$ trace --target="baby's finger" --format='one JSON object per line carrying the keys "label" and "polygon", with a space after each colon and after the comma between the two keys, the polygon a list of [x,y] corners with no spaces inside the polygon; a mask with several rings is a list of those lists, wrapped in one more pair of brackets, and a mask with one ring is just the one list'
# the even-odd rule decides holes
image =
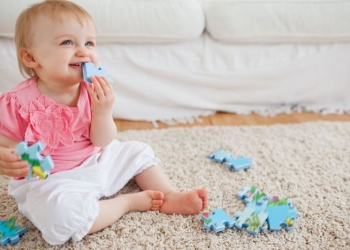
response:
{"label": "baby's finger", "polygon": [[9,168],[13,169],[17,169],[28,168],[28,162],[25,160],[20,160],[22,161],[17,161],[9,163]]}
{"label": "baby's finger", "polygon": [[14,161],[3,161],[2,168],[3,169],[15,169],[28,168],[28,162],[25,160],[18,160]]}
{"label": "baby's finger", "polygon": [[90,84],[86,84],[88,85],[86,86],[90,97],[92,101],[93,102],[99,101],[98,100],[98,98],[96,93],[95,92],[94,85]]}
{"label": "baby's finger", "polygon": [[18,154],[16,150],[15,149],[7,148],[5,150],[4,148],[1,152],[0,158],[4,161],[6,162],[10,162],[19,161],[21,158]]}
{"label": "baby's finger", "polygon": [[107,78],[103,77],[104,80],[106,84],[105,86],[108,90],[109,93],[113,93],[114,92],[113,85],[109,82]]}
{"label": "baby's finger", "polygon": [[105,95],[110,95],[112,92],[110,87],[111,85],[105,77],[101,77],[100,80],[101,78],[100,84],[101,82],[101,87],[103,90]]}
{"label": "baby's finger", "polygon": [[28,176],[29,172],[29,168],[27,167],[23,167],[19,168],[15,166],[16,167],[9,169],[11,168],[4,169],[5,175],[13,177],[23,177]]}
{"label": "baby's finger", "polygon": [[94,89],[93,84],[85,83],[86,85],[86,87],[90,95],[91,97],[94,92]]}
{"label": "baby's finger", "polygon": [[29,173],[29,168],[27,162],[23,161],[20,161],[16,162],[9,162],[4,165],[0,168],[0,174],[2,175],[6,175],[12,177],[24,177],[28,175]]}
{"label": "baby's finger", "polygon": [[96,93],[98,98],[102,98],[100,97],[104,96],[104,91],[102,87],[101,86],[101,82],[102,82],[100,77],[98,77],[94,76],[90,78],[93,84],[94,84],[95,92]]}

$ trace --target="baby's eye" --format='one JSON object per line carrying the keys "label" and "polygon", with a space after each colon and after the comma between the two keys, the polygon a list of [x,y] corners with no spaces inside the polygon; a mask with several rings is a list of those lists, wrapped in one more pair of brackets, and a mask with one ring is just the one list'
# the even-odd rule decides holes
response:
{"label": "baby's eye", "polygon": [[90,41],[89,41],[85,43],[85,46],[94,46],[94,43]]}
{"label": "baby's eye", "polygon": [[62,42],[61,45],[73,45],[73,42],[70,40],[66,40]]}

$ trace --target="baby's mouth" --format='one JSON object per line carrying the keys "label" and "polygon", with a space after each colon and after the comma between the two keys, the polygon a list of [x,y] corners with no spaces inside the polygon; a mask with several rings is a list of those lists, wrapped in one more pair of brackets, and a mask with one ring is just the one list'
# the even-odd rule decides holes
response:
{"label": "baby's mouth", "polygon": [[81,68],[83,64],[84,63],[77,63],[75,64],[69,64],[70,66],[77,67]]}

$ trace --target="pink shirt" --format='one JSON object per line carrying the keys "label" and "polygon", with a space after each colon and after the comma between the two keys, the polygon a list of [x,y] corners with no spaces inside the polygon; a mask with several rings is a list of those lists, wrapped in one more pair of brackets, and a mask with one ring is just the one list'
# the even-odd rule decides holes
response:
{"label": "pink shirt", "polygon": [[39,140],[46,146],[42,153],[44,156],[49,154],[53,159],[55,166],[51,173],[67,170],[77,167],[93,154],[99,152],[100,148],[93,145],[89,138],[91,118],[90,101],[88,93],[85,84],[81,84],[81,90],[78,102],[77,107],[69,107],[62,105],[43,95],[39,91],[37,87],[37,78],[32,78],[22,82],[6,93],[0,96],[0,133],[16,141],[27,141],[30,146]]}

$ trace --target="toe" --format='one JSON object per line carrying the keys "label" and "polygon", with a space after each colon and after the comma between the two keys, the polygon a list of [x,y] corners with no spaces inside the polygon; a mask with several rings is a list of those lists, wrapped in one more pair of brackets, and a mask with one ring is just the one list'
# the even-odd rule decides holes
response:
{"label": "toe", "polygon": [[163,193],[158,191],[154,191],[153,196],[152,194],[152,199],[155,200],[163,200],[164,198],[164,194]]}
{"label": "toe", "polygon": [[197,192],[199,197],[203,198],[207,197],[208,193],[206,189],[198,189]]}
{"label": "toe", "polygon": [[161,206],[163,204],[163,200],[152,200],[152,205],[155,206]]}

